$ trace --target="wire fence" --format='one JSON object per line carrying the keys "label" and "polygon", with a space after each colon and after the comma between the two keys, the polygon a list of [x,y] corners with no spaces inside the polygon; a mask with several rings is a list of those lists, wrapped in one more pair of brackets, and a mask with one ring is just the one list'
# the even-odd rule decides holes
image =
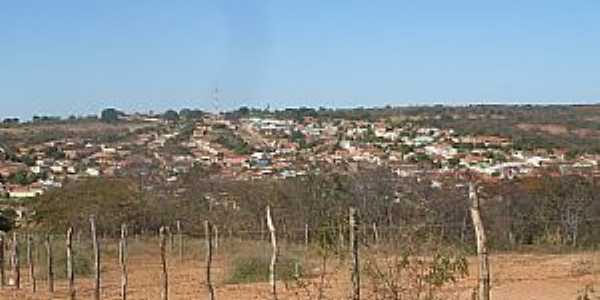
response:
{"label": "wire fence", "polygon": [[[217,289],[213,299],[218,297],[218,288],[231,284],[244,283],[244,278],[237,278],[240,261],[252,259],[248,267],[258,269],[258,278],[250,278],[249,282],[266,280],[269,270],[264,269],[272,255],[272,242],[267,228],[259,229],[236,230],[214,226],[208,231],[188,229],[189,222],[181,221],[160,230],[137,230],[125,233],[122,237],[114,232],[92,232],[90,228],[73,228],[69,239],[65,234],[51,234],[29,231],[16,232],[11,236],[4,233],[0,242],[0,283],[2,288],[41,295],[70,298],[92,296],[96,291],[93,282],[95,252],[92,236],[97,235],[100,264],[100,298],[127,298],[128,293],[140,294],[140,285],[149,299],[178,292],[184,289],[191,296],[198,297],[209,293],[209,286],[215,285]],[[354,284],[350,273],[362,271],[360,267],[350,268],[352,261],[341,259],[349,257],[356,251],[358,261],[378,254],[401,253],[417,244],[442,245],[446,234],[441,230],[473,228],[463,222],[448,222],[394,225],[356,224],[353,237],[351,225],[344,223],[320,226],[308,224],[301,227],[276,228],[278,279],[282,281],[301,278],[319,266],[318,261],[327,255],[340,259],[337,269],[342,271],[347,281],[340,284],[348,286]],[[474,248],[473,240],[464,240],[464,246]],[[123,288],[123,280],[132,283],[129,290]],[[209,282],[210,273],[215,273],[214,282]],[[600,217],[584,221],[598,223]],[[428,255],[420,249],[411,253]],[[212,252],[212,258],[207,258],[209,248]],[[166,293],[164,284],[172,287]],[[73,287],[69,285],[70,280],[75,283]]]}

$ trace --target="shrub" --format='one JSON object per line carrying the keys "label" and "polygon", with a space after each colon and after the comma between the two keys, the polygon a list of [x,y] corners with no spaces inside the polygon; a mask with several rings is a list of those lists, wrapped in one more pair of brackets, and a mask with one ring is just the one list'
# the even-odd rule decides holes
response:
{"label": "shrub", "polygon": [[[270,257],[266,256],[247,256],[245,257],[239,257],[233,260],[231,272],[227,281],[228,284],[249,283],[260,282],[265,282],[269,280],[269,275]],[[298,276],[301,276],[303,272],[300,261],[297,259],[280,256],[278,259],[276,267],[277,280],[290,280]]]}
{"label": "shrub", "polygon": [[[92,255],[94,254],[88,248],[80,247],[73,247],[73,269],[75,276],[80,277],[86,277],[91,275],[93,270]],[[62,253],[57,253],[60,255],[56,255],[54,261],[55,278],[66,279],[66,256]]]}
{"label": "shrub", "polygon": [[447,284],[451,284],[468,275],[468,267],[466,258],[460,253],[451,253],[447,251],[435,250],[431,257],[426,257],[415,255],[411,252],[404,253],[400,255],[395,255],[382,259],[376,256],[368,259],[364,268],[367,280],[371,283],[373,292],[377,295],[378,299],[388,299],[392,300],[407,299],[425,299],[429,300],[440,299],[438,294],[441,287]]}

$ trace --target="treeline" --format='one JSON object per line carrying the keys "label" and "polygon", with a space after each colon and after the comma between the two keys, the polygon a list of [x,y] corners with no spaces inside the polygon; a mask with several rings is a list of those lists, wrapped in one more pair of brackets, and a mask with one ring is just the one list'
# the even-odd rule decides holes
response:
{"label": "treeline", "polygon": [[[428,239],[434,236],[440,241],[457,245],[473,245],[473,229],[468,213],[467,189],[462,180],[451,180],[441,183],[422,179],[398,178],[385,168],[363,168],[353,175],[330,172],[284,180],[231,181],[211,177],[204,173],[191,173],[182,185],[140,188],[140,178],[96,179],[68,183],[63,189],[50,192],[40,197],[31,208],[35,213],[30,225],[43,230],[56,230],[61,232],[68,226],[87,226],[87,216],[93,214],[98,216],[99,230],[115,234],[122,222],[130,224],[134,230],[156,231],[161,225],[174,224],[180,219],[191,232],[202,232],[202,222],[208,219],[226,232],[258,232],[264,229],[264,208],[268,203],[273,209],[280,234],[290,239],[301,239],[304,226],[316,229],[322,226],[333,227],[347,226],[347,209],[351,206],[358,208],[361,214],[360,224],[369,227],[374,224],[389,235],[409,229],[416,238]],[[549,177],[512,181],[490,186],[481,186],[483,215],[491,246],[496,249],[509,249],[526,245],[552,245],[574,247],[592,246],[600,241],[600,187],[595,179],[567,176],[555,178]]]}

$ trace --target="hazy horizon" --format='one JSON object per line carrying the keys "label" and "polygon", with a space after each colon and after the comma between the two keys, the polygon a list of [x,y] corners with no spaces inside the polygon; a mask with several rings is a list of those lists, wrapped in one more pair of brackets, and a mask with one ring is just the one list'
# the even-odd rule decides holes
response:
{"label": "hazy horizon", "polygon": [[443,103],[416,103],[395,104],[375,105],[367,106],[363,105],[345,106],[332,106],[322,105],[318,106],[304,105],[291,105],[276,107],[271,105],[265,100],[266,106],[241,105],[236,107],[230,107],[219,109],[217,112],[214,108],[208,107],[188,106],[182,105],[155,109],[151,108],[123,108],[116,105],[111,105],[99,108],[97,111],[85,111],[73,113],[61,114],[41,113],[28,116],[20,116],[16,115],[4,116],[0,115],[0,120],[7,118],[17,118],[22,122],[31,121],[34,116],[43,117],[58,117],[66,119],[72,116],[82,118],[93,115],[99,116],[103,109],[115,109],[130,115],[135,113],[146,114],[150,113],[157,114],[161,114],[168,110],[174,110],[178,112],[184,109],[200,110],[211,113],[221,113],[236,110],[242,107],[246,107],[252,109],[264,109],[269,108],[270,111],[298,108],[308,108],[317,109],[321,108],[330,109],[352,109],[363,108],[367,109],[391,107],[392,108],[415,107],[431,107],[440,105],[448,107],[465,107],[473,105],[487,105],[492,106],[496,105],[503,106],[501,105],[509,106],[513,105],[524,106],[529,105],[538,106],[565,105],[563,106],[576,105],[600,105],[600,101],[580,102],[520,102],[476,102],[454,103],[445,104]]}

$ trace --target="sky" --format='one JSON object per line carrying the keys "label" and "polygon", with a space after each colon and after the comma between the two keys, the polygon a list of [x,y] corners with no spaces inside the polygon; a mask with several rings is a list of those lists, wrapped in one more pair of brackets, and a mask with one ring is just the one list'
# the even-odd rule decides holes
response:
{"label": "sky", "polygon": [[[34,115],[83,115],[97,113],[104,107],[114,107],[130,112],[189,107],[210,110],[221,110],[242,106],[279,108],[304,106],[345,107],[363,106],[501,103],[600,103],[600,0],[460,1],[399,0],[387,1],[316,1],[242,0],[236,1],[124,0],[18,0],[0,0],[0,117],[30,118]],[[214,88],[219,88],[218,103],[213,100]]]}

